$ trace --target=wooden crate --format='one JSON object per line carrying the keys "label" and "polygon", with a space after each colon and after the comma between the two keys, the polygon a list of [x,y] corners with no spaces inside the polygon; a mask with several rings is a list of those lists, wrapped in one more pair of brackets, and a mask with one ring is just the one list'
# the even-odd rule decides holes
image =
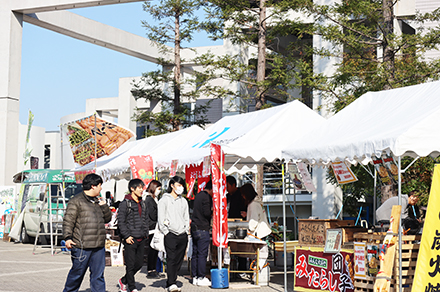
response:
{"label": "wooden crate", "polygon": [[[422,236],[418,235],[404,235],[402,238],[402,278],[403,292],[411,292],[411,288],[414,277],[418,254],[420,246],[419,242]],[[385,232],[381,233],[360,233],[354,234],[354,240],[360,242],[365,242],[369,244],[382,244],[384,238],[386,234]],[[355,292],[373,292],[375,277],[368,277],[365,279],[355,279]],[[395,264],[394,266],[390,292],[398,291],[399,277],[399,265],[398,252],[396,252]]]}
{"label": "wooden crate", "polygon": [[[342,228],[348,226],[354,226],[354,220],[347,220],[325,219],[300,219],[298,225],[298,230],[299,238],[298,242],[300,245],[317,246],[324,246],[326,238],[326,229]],[[343,237],[343,243],[345,240]]]}

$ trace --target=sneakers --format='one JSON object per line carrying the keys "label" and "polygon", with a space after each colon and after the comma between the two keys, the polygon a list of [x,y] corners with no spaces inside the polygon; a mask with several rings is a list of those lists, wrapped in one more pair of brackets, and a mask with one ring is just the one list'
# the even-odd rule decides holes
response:
{"label": "sneakers", "polygon": [[202,278],[198,278],[197,281],[197,285],[200,286],[211,286],[211,282],[208,278],[204,277]]}
{"label": "sneakers", "polygon": [[140,292],[136,289],[132,290],[130,291],[132,292]]}
{"label": "sneakers", "polygon": [[181,290],[177,285],[173,284],[167,288],[167,291],[170,292],[180,292]]}
{"label": "sneakers", "polygon": [[120,278],[118,282],[120,289],[119,291],[122,292],[127,292],[127,289],[125,284],[123,284],[121,279]]}
{"label": "sneakers", "polygon": [[197,277],[193,277],[191,283],[196,286],[197,286],[197,281],[198,281]]}
{"label": "sneakers", "polygon": [[150,279],[157,279],[161,278],[157,272],[153,271],[152,272],[148,272],[147,276],[146,277]]}

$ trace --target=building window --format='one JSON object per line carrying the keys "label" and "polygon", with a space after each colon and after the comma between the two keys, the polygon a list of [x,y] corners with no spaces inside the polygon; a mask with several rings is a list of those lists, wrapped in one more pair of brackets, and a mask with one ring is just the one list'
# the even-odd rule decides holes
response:
{"label": "building window", "polygon": [[50,151],[51,153],[50,148],[52,146],[48,145],[45,145],[44,148],[44,169],[49,169],[50,167]]}

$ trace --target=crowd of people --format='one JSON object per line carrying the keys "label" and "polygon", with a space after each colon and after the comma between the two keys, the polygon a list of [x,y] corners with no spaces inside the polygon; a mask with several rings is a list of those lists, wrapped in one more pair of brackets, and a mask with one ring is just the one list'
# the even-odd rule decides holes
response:
{"label": "crowd of people", "polygon": [[[206,263],[211,240],[210,231],[211,227],[213,186],[211,181],[206,184],[205,188],[196,195],[193,205],[191,219],[189,206],[186,197],[186,183],[180,176],[175,176],[170,179],[164,194],[159,198],[162,191],[162,184],[156,180],[152,180],[147,187],[141,179],[131,179],[128,184],[128,192],[122,201],[117,203],[117,218],[119,235],[122,241],[125,266],[125,273],[118,281],[120,291],[136,292],[135,275],[143,268],[145,252],[147,259],[147,278],[160,279],[162,275],[157,272],[158,251],[150,246],[155,232],[163,234],[164,247],[166,255],[166,291],[175,292],[182,290],[177,285],[177,275],[182,265],[187,248],[189,235],[191,235],[192,244],[191,267],[192,284],[199,286],[210,286],[211,282],[206,276]],[[66,246],[71,252],[72,267],[67,276],[64,292],[78,291],[87,270],[90,269],[90,291],[106,291],[104,278],[106,229],[104,225],[111,220],[111,212],[108,205],[115,205],[109,193],[103,198],[99,197],[103,181],[98,174],[88,174],[83,181],[83,192],[70,199],[63,222],[63,236],[66,242]],[[238,188],[236,180],[233,176],[227,176],[227,185],[228,217],[249,221],[249,233],[258,238],[263,238],[271,233],[262,201],[251,184],[245,184]],[[238,258],[238,270],[248,270],[246,258]]]}

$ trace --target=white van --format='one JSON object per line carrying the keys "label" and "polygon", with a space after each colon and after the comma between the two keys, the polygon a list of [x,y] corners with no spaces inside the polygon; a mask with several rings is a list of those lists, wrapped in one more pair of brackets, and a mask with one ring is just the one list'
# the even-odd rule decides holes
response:
{"label": "white van", "polygon": [[[42,169],[44,170],[29,170],[21,172],[22,178],[22,184],[20,190],[18,201],[21,207],[20,211],[24,213],[23,218],[23,222],[20,235],[20,239],[23,243],[34,242],[39,228],[41,233],[50,232],[50,225],[48,216],[52,216],[52,226],[53,234],[62,235],[62,220],[64,215],[62,194],[64,189],[64,195],[67,204],[68,200],[76,194],[82,191],[82,184],[77,184],[73,173],[67,171]],[[45,211],[40,225],[40,212],[43,207],[45,196],[50,195],[52,199],[51,204],[53,212]],[[50,240],[49,236],[40,236],[39,240],[41,244],[48,244]],[[64,175],[64,188],[63,187],[63,173]]]}

